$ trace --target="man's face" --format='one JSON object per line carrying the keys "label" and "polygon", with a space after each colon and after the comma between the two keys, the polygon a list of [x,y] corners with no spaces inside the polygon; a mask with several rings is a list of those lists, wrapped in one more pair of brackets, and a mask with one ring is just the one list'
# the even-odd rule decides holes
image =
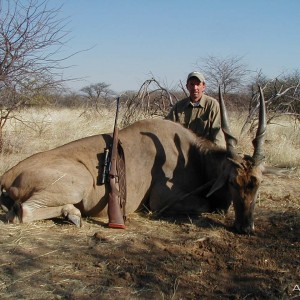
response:
{"label": "man's face", "polygon": [[205,89],[205,82],[200,82],[200,80],[199,79],[195,77],[191,77],[188,81],[186,85],[186,87],[188,90],[190,94],[190,97],[194,103],[200,100]]}

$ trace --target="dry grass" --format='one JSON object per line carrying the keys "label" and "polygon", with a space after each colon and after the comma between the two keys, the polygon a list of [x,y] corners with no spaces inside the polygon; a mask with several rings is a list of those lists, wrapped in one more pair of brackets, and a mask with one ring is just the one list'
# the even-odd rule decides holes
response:
{"label": "dry grass", "polygon": [[[89,112],[84,112],[79,109],[74,109],[32,108],[21,112],[18,118],[23,120],[23,122],[13,120],[5,127],[4,138],[4,153],[1,154],[0,165],[0,172],[2,173],[21,160],[37,152],[48,150],[71,141],[84,137],[96,134],[112,132],[113,128],[115,111],[104,110],[101,114]],[[267,129],[266,140],[266,158],[267,164],[294,169],[299,169],[300,163],[300,152],[298,151],[300,144],[300,135],[299,130],[291,120],[283,118],[275,125],[269,125]],[[238,113],[231,114],[231,124],[232,130],[235,136],[239,137],[238,150],[251,155],[253,151],[251,142],[254,137],[247,134],[239,136],[241,128],[244,123],[246,116]]]}
{"label": "dry grass", "polygon": [[[284,168],[288,168],[299,171],[300,163],[300,154],[299,150],[300,146],[300,139],[299,124],[296,124],[294,120],[285,116],[280,119],[277,119],[277,123],[268,125],[265,140],[265,148],[266,164]],[[254,137],[254,132],[252,135],[247,132],[240,136],[241,129],[246,119],[246,115],[235,113],[231,116],[231,125],[233,134],[239,139],[238,147],[238,151],[249,154],[253,154],[252,140]]]}
{"label": "dry grass", "polygon": [[5,128],[4,133],[4,153],[1,154],[0,167],[0,171],[3,172],[21,160],[35,153],[48,150],[64,144],[71,141],[96,134],[112,132],[114,121],[114,112],[103,111],[101,115],[97,113],[87,112],[83,114],[82,110],[78,109],[49,109],[51,108],[37,109],[32,108],[21,112],[18,117],[22,122],[12,119]]}
{"label": "dry grass", "polygon": [[271,164],[280,166],[281,167],[295,168],[299,168],[300,164],[300,154],[299,150],[300,146],[300,137],[299,126],[298,126],[290,120],[285,117],[276,124],[270,125],[268,129],[268,133],[266,139],[266,143],[269,156],[269,160]]}

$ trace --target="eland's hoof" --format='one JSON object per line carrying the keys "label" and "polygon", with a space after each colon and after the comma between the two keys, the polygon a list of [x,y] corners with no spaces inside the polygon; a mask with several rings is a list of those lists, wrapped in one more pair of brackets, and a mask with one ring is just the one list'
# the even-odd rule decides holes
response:
{"label": "eland's hoof", "polygon": [[81,217],[80,217],[76,215],[70,215],[70,214],[67,216],[68,220],[69,220],[78,227],[82,227],[82,222]]}

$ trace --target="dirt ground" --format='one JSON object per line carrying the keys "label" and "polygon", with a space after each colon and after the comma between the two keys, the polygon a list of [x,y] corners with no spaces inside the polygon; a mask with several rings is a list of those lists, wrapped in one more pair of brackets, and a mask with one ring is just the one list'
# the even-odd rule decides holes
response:
{"label": "dirt ground", "polygon": [[147,215],[133,214],[128,220],[126,230],[112,229],[106,228],[106,219],[84,219],[84,225],[81,229],[60,219],[17,225],[6,224],[3,211],[0,215],[1,238],[0,275],[0,299],[233,299],[293,299],[300,298],[300,178],[291,175],[280,177],[268,174],[263,183],[255,212],[256,234],[252,236],[240,235],[232,231],[233,210],[227,215],[207,214],[197,218],[192,217],[153,220]]}

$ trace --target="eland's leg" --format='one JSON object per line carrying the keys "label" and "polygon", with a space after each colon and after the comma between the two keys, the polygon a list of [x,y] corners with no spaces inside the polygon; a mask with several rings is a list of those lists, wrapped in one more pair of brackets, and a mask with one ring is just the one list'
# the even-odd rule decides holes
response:
{"label": "eland's leg", "polygon": [[10,210],[7,214],[7,221],[14,223],[27,223],[40,220],[49,219],[62,216],[67,218],[78,227],[82,226],[81,218],[81,214],[80,210],[76,208],[73,204],[68,204],[60,206],[54,207],[32,207],[26,203],[24,203],[18,208],[22,211],[18,211],[15,209]]}

